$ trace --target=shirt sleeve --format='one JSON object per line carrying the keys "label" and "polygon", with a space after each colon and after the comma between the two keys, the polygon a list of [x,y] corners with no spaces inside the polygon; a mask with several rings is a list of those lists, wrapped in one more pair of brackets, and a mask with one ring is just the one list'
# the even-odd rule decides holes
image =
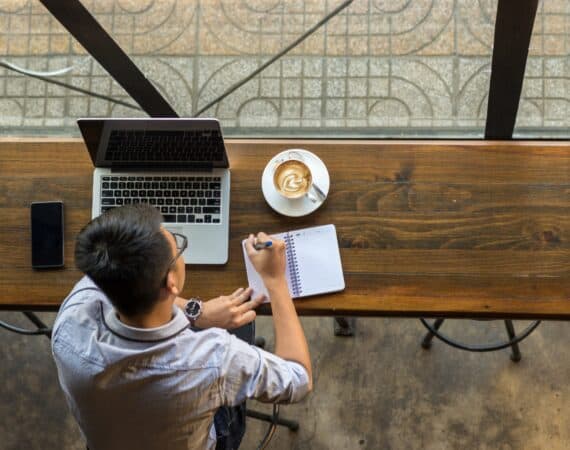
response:
{"label": "shirt sleeve", "polygon": [[295,362],[285,360],[260,348],[250,345],[232,335],[228,335],[227,349],[221,365],[221,394],[224,404],[232,406],[239,404],[249,398],[253,398],[263,402],[280,403],[292,403],[300,401],[308,394],[309,386],[309,378],[306,369],[301,365]]}

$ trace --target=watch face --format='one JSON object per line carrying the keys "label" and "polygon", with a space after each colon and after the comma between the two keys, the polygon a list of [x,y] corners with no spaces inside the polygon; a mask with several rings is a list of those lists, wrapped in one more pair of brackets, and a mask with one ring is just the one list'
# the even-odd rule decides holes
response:
{"label": "watch face", "polygon": [[190,300],[186,306],[186,313],[191,317],[196,317],[199,313],[201,308],[199,302],[195,300]]}

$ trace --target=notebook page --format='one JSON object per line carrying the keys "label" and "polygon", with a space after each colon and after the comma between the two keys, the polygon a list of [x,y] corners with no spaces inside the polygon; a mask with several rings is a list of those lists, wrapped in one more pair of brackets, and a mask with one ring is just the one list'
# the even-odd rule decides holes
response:
{"label": "notebook page", "polygon": [[[242,244],[247,276],[249,285],[253,290],[252,297],[254,298],[263,293],[266,297],[266,302],[270,301],[269,295],[260,275],[258,274],[250,260],[245,247],[246,240],[242,240]],[[290,263],[289,265],[287,260],[286,269],[286,278],[290,294],[292,293],[291,282],[291,277],[289,271]],[[287,233],[272,234],[271,237],[284,240]]]}
{"label": "notebook page", "polygon": [[290,236],[295,247],[298,268],[299,288],[300,286],[299,297],[303,297],[313,295],[339,291],[344,289],[345,285],[335,225],[330,224],[323,226],[291,231]]}

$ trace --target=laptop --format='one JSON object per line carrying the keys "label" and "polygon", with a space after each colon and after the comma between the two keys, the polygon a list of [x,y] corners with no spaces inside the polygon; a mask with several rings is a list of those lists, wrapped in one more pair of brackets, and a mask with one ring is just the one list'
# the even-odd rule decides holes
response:
{"label": "laptop", "polygon": [[128,204],[147,203],[157,208],[163,215],[163,226],[170,231],[184,234],[188,239],[188,247],[184,254],[186,264],[224,264],[228,261],[230,173],[228,159],[219,122],[215,119],[158,118],[146,119],[126,119],[118,118],[92,119],[77,120],[77,122],[95,168],[93,182],[92,218],[96,217],[110,209]]}

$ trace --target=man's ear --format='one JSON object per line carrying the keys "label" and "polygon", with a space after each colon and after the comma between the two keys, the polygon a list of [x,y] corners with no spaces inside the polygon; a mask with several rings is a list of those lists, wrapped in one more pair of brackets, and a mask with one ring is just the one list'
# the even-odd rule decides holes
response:
{"label": "man's ear", "polygon": [[177,286],[177,279],[175,274],[172,270],[168,272],[166,279],[166,288],[169,292],[170,293],[175,296],[178,296],[180,292]]}

